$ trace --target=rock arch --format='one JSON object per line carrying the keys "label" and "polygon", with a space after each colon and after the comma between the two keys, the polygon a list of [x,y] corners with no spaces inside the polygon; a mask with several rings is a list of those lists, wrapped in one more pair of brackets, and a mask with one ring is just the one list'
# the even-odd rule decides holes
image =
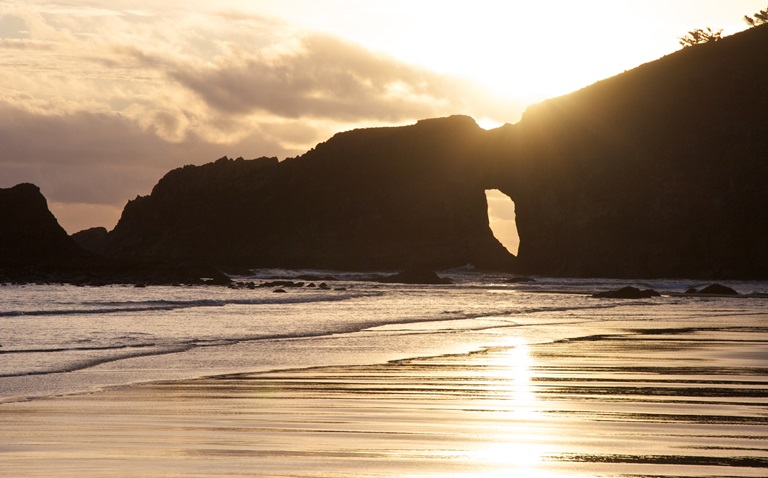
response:
{"label": "rock arch", "polygon": [[497,189],[487,189],[485,192],[488,205],[489,226],[497,240],[512,254],[517,256],[520,242],[516,221],[515,204],[511,198]]}

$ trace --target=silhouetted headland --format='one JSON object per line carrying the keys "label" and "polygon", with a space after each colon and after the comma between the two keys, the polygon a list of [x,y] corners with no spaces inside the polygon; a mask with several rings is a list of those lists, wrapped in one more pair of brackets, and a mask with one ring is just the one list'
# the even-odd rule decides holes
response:
{"label": "silhouetted headland", "polygon": [[75,244],[50,211],[46,200],[36,185],[23,183],[10,188],[0,190],[0,253],[0,264],[4,268],[31,267],[64,268],[82,263],[90,258],[90,254]]}
{"label": "silhouetted headland", "polygon": [[[135,264],[192,264],[229,270],[262,267],[374,270],[441,269],[465,265],[530,275],[627,277],[640,278],[662,277],[768,279],[768,155],[768,63],[761,60],[768,45],[768,26],[761,26],[710,44],[688,48],[565,96],[530,107],[520,122],[486,132],[467,116],[423,120],[412,126],[364,129],[340,133],[301,156],[280,161],[273,157],[250,160],[222,158],[211,164],[174,169],[159,181],[150,195],[129,201],[115,230],[78,233],[78,242],[103,257]],[[484,191],[497,188],[514,200],[521,247],[516,258],[495,239],[490,229]],[[3,263],[23,264],[44,260],[53,249],[68,257],[81,257],[59,231],[43,234],[62,246],[35,248],[19,239],[4,240]],[[31,224],[46,214],[20,211]]]}
{"label": "silhouetted headland", "polygon": [[102,256],[82,248],[67,234],[50,211],[46,200],[37,186],[27,183],[0,190],[0,279],[0,283],[69,283],[81,285],[128,284],[146,285],[151,284],[183,284],[228,283],[229,279],[215,268],[198,264],[143,261],[131,261]]}
{"label": "silhouetted headland", "polygon": [[624,277],[768,278],[768,154],[768,63],[759,59],[768,46],[768,24],[710,43],[688,48],[571,94],[529,108],[520,123],[496,131],[498,147],[507,153],[499,162],[494,185],[514,199],[520,237],[519,268],[526,272],[546,275]]}
{"label": "silhouetted headland", "polygon": [[218,264],[225,268],[232,266],[366,270],[390,270],[414,267],[437,269],[473,264],[485,268],[510,268],[514,259],[495,238],[489,226],[483,169],[478,166],[487,135],[470,117],[456,117],[421,121],[414,126],[357,130],[339,134],[304,155],[279,162],[274,157],[248,161],[223,158],[209,165],[184,167],[170,172],[155,186],[151,195],[129,202],[110,237],[109,251],[114,256],[199,261]]}

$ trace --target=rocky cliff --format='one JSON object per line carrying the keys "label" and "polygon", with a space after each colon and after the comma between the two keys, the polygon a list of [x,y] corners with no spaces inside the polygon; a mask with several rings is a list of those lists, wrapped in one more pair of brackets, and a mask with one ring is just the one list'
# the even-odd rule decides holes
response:
{"label": "rocky cliff", "polygon": [[576,276],[768,278],[768,63],[760,59],[768,48],[768,24],[709,44],[692,47],[566,96],[544,102],[529,109],[519,124],[496,131],[502,158],[497,165],[496,185],[515,200],[520,237],[519,266],[530,273]]}
{"label": "rocky cliff", "polygon": [[[161,180],[150,195],[130,202],[110,238],[110,253],[123,257],[167,258],[233,266],[361,269],[458,266],[466,263],[533,274],[575,276],[768,278],[768,186],[768,63],[761,60],[768,45],[768,25],[711,43],[688,48],[574,93],[531,107],[518,124],[484,132],[467,116],[428,120],[407,127],[358,130],[339,134],[304,155],[281,162],[264,158],[252,161],[222,159],[212,164],[175,170]],[[514,200],[521,243],[517,261],[495,240],[487,224],[485,189],[500,189]]]}
{"label": "rocky cliff", "polygon": [[87,253],[78,247],[70,238],[50,211],[46,200],[37,186],[27,183],[0,190],[0,250],[0,268],[11,268],[32,266],[49,267],[62,267],[76,264],[86,257]]}
{"label": "rocky cliff", "polygon": [[[768,46],[768,24],[713,43],[691,47],[576,92],[529,108],[520,123],[485,132],[471,118],[460,116],[422,121],[407,127],[366,129],[340,133],[300,157],[285,159],[232,160],[223,158],[211,164],[175,169],[162,178],[150,195],[129,202],[117,227],[104,238],[103,230],[78,237],[114,258],[142,263],[153,261],[232,268],[263,267],[365,269],[444,268],[472,263],[479,267],[545,275],[625,277],[768,278],[768,63],[761,61]],[[495,240],[489,227],[484,190],[499,189],[514,199],[521,245],[516,259]],[[27,254],[45,253],[48,247],[31,241]],[[3,246],[21,244],[18,239],[4,239]]]}
{"label": "rocky cliff", "polygon": [[226,283],[229,279],[215,269],[180,263],[171,264],[166,261],[129,261],[99,256],[82,248],[61,227],[49,209],[45,198],[37,186],[30,184],[20,184],[14,187],[0,190],[0,283],[71,283],[81,285],[102,285],[114,283],[157,284],[173,284]]}
{"label": "rocky cliff", "polygon": [[111,236],[111,253],[121,257],[138,256],[210,263],[228,267],[304,267],[346,269],[397,269],[411,267],[445,268],[471,263],[483,267],[508,267],[514,259],[494,237],[489,227],[480,161],[486,134],[470,117],[456,117],[422,121],[410,127],[357,130],[339,134],[304,155],[279,162],[274,157],[248,161],[224,159],[200,167],[188,166],[168,173],[149,195],[130,202]]}

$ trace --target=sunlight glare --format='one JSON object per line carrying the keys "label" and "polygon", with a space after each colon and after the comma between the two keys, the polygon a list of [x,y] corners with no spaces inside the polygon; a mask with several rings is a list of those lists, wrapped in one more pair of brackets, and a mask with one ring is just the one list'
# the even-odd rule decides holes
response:
{"label": "sunlight glare", "polygon": [[506,392],[504,411],[499,412],[498,422],[504,424],[503,431],[490,443],[470,454],[472,458],[503,467],[506,471],[513,467],[516,472],[525,473],[519,476],[548,476],[545,470],[541,469],[547,451],[548,429],[540,424],[544,417],[540,412],[541,406],[535,393],[532,368],[533,364],[530,348],[523,338],[514,338],[511,343],[511,347],[502,361],[498,363],[498,376],[508,381],[504,386]]}
{"label": "sunlight glare", "polygon": [[490,130],[498,128],[504,125],[505,123],[494,120],[494,119],[484,117],[476,120],[477,124],[482,128],[486,130]]}
{"label": "sunlight glare", "polygon": [[534,419],[538,418],[538,410],[539,406],[532,380],[533,377],[531,368],[533,363],[530,354],[530,350],[528,345],[523,339],[517,339],[514,346],[509,352],[507,359],[507,375],[511,383],[511,388],[509,398],[513,403],[512,408],[516,416],[522,419]]}

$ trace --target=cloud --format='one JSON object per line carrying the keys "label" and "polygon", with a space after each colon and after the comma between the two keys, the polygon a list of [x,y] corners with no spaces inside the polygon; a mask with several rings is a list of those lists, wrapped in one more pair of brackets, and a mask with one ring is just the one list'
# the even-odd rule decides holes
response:
{"label": "cloud", "polygon": [[281,51],[265,50],[254,54],[236,50],[214,62],[201,65],[169,59],[165,60],[147,52],[131,48],[122,50],[144,68],[163,68],[168,77],[196,94],[212,108],[222,113],[239,115],[260,112],[287,118],[319,118],[348,122],[366,120],[399,121],[465,112],[468,104],[479,98],[467,80],[441,75],[432,71],[405,63],[385,54],[370,51],[359,45],[324,34],[303,35],[297,42],[283,42]]}
{"label": "cloud", "polygon": [[[86,213],[100,210],[99,220],[109,211],[114,212],[138,194],[148,194],[158,179],[171,169],[187,164],[200,164],[212,161],[224,155],[256,157],[263,155],[275,155],[282,157],[296,152],[280,145],[269,131],[260,134],[257,128],[252,135],[230,144],[216,144],[191,135],[178,142],[168,141],[151,130],[144,129],[131,119],[118,113],[96,113],[81,111],[70,113],[45,114],[0,102],[0,187],[9,187],[22,182],[36,183],[50,201],[58,204],[59,210],[66,204],[78,205],[78,210]],[[71,211],[64,213],[62,225],[72,232],[74,222],[85,223]]]}

